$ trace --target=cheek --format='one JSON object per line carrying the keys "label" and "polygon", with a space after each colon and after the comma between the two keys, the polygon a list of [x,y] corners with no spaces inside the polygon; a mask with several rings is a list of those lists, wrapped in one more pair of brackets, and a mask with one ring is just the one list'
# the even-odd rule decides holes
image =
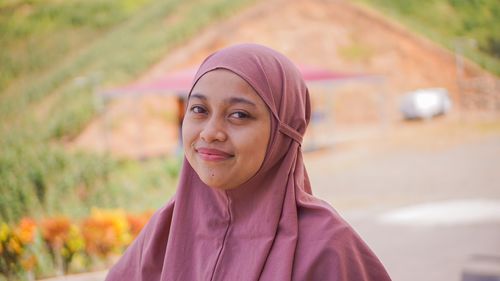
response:
{"label": "cheek", "polygon": [[254,165],[260,166],[265,156],[267,150],[267,146],[269,137],[269,133],[267,132],[263,133],[261,130],[257,130],[250,133],[240,138],[239,143],[242,144],[240,147],[243,152],[245,153],[248,163],[252,163],[253,167]]}
{"label": "cheek", "polygon": [[199,174],[199,171],[197,170],[198,166],[196,163],[193,149],[193,143],[196,139],[195,134],[193,131],[193,126],[187,122],[184,122],[182,126],[182,144],[184,152],[184,155],[186,159],[195,171]]}
{"label": "cheek", "polygon": [[182,139],[183,147],[185,151],[188,151],[189,147],[190,147],[192,142],[194,141],[196,137],[196,133],[195,126],[194,126],[189,122],[184,122],[182,126]]}
{"label": "cheek", "polygon": [[258,154],[256,155],[258,159],[259,163],[259,168],[262,163],[264,159],[267,152],[268,143],[269,139],[269,134],[265,134],[267,135],[262,135],[257,139],[255,143],[258,148]]}

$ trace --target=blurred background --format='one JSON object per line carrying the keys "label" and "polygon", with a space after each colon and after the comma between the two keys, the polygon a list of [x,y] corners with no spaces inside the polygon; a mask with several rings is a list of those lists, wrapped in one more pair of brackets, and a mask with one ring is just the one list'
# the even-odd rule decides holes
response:
{"label": "blurred background", "polygon": [[166,203],[174,193],[182,158],[179,131],[185,96],[197,66],[211,52],[234,43],[251,42],[263,44],[282,52],[299,66],[311,90],[313,114],[304,145],[305,159],[315,195],[331,203],[362,236],[382,260],[394,280],[500,280],[500,62],[500,3],[495,0],[432,0],[426,1],[348,0],[210,0],[188,1],[166,0],[44,0],[2,0],[0,10],[0,280],[30,280],[67,276],[60,280],[103,280],[106,269],[116,260],[157,208]]}

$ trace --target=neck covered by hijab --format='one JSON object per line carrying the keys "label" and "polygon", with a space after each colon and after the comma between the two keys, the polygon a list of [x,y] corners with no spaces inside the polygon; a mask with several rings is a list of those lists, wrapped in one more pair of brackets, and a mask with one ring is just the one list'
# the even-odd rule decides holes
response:
{"label": "neck covered by hijab", "polygon": [[280,53],[263,46],[252,44],[242,44],[223,49],[209,56],[202,64],[196,75],[193,85],[205,74],[216,69],[224,69],[235,73],[247,82],[263,100],[271,113],[271,133],[265,158],[258,172],[241,186],[228,190],[213,189],[203,183],[188,162],[184,161],[176,194],[164,207],[157,211],[133,243],[110,271],[106,280],[153,280],[174,281],[235,280],[239,281],[254,280],[354,280],[358,281],[371,280],[384,281],[390,279],[379,260],[349,225],[325,202],[312,196],[310,183],[302,159],[301,144],[310,116],[309,93],[300,73],[290,60]]}

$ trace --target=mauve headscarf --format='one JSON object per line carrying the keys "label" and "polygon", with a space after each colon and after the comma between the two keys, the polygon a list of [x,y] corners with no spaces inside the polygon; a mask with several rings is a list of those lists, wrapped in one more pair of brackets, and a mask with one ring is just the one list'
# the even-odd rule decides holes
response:
{"label": "mauve headscarf", "polygon": [[169,203],[158,211],[119,261],[110,271],[106,281],[133,280],[193,281],[224,280],[232,281],[263,280],[283,281],[296,280],[329,280],[358,281],[371,280],[384,281],[390,279],[380,261],[346,222],[327,203],[312,196],[310,185],[302,159],[301,144],[310,116],[309,94],[300,72],[285,56],[269,48],[253,44],[242,44],[223,49],[209,56],[200,67],[195,78],[194,84],[207,72],[217,69],[224,69],[234,72],[250,84],[267,105],[272,115],[271,134],[265,159],[259,171],[240,187],[225,191],[210,188],[203,183],[188,162],[184,160],[177,192]]}

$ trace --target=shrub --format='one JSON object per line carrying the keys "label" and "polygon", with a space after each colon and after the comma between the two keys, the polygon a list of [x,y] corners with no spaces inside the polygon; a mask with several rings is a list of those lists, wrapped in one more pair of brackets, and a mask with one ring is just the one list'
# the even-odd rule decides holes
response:
{"label": "shrub", "polygon": [[102,258],[106,258],[111,254],[120,252],[132,241],[132,237],[129,232],[129,225],[126,214],[123,210],[106,210],[93,208],[90,217],[84,220],[82,224],[82,232],[85,240],[86,250],[90,255],[95,255]]}
{"label": "shrub", "polygon": [[17,227],[12,227],[4,223],[0,223],[0,272],[9,280],[13,280],[23,272],[32,271],[36,263],[36,259],[30,248],[31,244],[33,243],[36,229],[36,226],[33,220],[27,218],[23,218]]}

